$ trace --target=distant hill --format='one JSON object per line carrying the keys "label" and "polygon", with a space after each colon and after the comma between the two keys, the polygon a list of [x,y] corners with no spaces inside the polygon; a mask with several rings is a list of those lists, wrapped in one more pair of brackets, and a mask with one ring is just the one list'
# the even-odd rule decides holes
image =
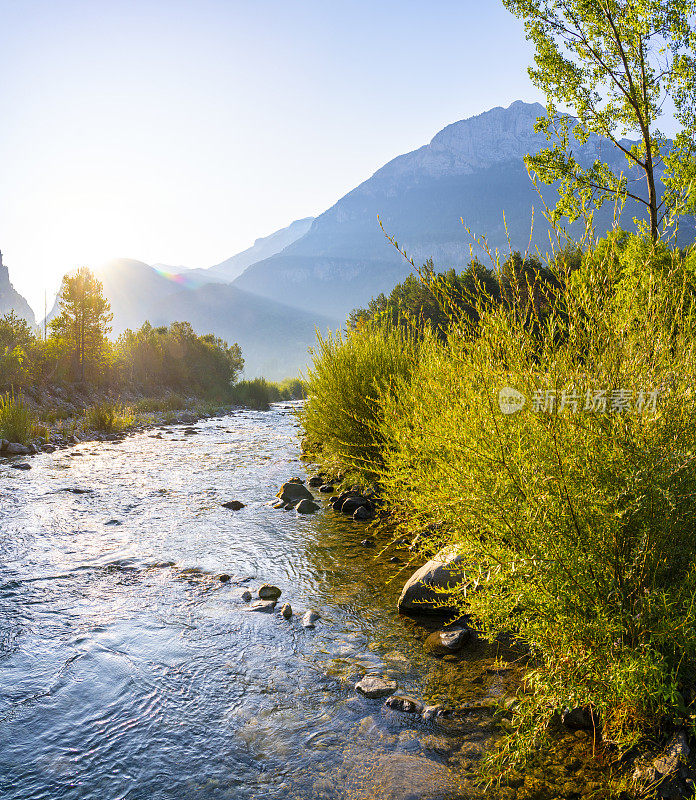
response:
{"label": "distant hill", "polygon": [[0,253],[0,317],[8,313],[13,311],[17,316],[23,318],[32,325],[35,325],[35,317],[33,311],[24,297],[16,291],[10,281],[8,267],[3,264],[2,253]]}
{"label": "distant hill", "polygon": [[[193,288],[179,285],[145,263],[128,259],[116,259],[95,271],[104,285],[104,294],[110,301],[114,315],[112,336],[119,336],[126,328],[137,329],[147,320],[154,326],[169,324],[174,321],[189,321],[198,334],[213,333],[230,343],[236,342],[241,346],[246,363],[245,377],[263,375],[274,380],[295,375],[308,362],[307,348],[315,340],[315,328],[336,327],[336,321],[319,314],[304,312],[273,300],[256,296],[229,284],[207,284]],[[55,306],[48,319],[54,318],[57,310]]]}
{"label": "distant hill", "polygon": [[[234,283],[240,288],[269,298],[281,292],[285,303],[310,311],[316,308],[331,316],[344,318],[353,307],[365,305],[374,294],[392,289],[411,269],[381,232],[377,218],[419,264],[432,257],[437,267],[462,269],[469,263],[472,240],[459,219],[477,235],[485,235],[492,249],[508,250],[508,234],[513,248],[523,250],[529,245],[532,208],[536,209],[532,244],[548,251],[548,228],[541,212],[542,204],[523,163],[524,156],[548,146],[545,136],[534,132],[534,120],[546,113],[542,105],[516,102],[506,109],[500,107],[445,127],[427,145],[394,159],[316,218],[306,234],[279,253],[249,267]],[[598,158],[623,166],[623,159],[611,143],[593,135],[575,154],[579,161],[588,163]],[[594,217],[600,234],[612,227],[613,209],[607,206]],[[693,242],[693,220],[682,225],[682,239]],[[641,211],[635,204],[627,204],[623,218],[629,221]],[[547,203],[555,206],[556,192],[552,187],[543,188]]]}
{"label": "distant hill", "polygon": [[313,217],[307,217],[293,222],[288,226],[273,233],[268,236],[256,239],[252,247],[206,270],[209,276],[226,281],[232,281],[240,275],[249,266],[272,256],[280,252],[285,248],[305,235],[309,230],[314,219]]}

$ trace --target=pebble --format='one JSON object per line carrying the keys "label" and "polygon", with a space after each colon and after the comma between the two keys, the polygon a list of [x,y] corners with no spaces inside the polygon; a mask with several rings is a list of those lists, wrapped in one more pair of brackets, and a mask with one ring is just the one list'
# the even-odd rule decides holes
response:
{"label": "pebble", "polygon": [[289,603],[285,603],[281,609],[281,615],[287,620],[291,619],[293,613],[291,605]]}

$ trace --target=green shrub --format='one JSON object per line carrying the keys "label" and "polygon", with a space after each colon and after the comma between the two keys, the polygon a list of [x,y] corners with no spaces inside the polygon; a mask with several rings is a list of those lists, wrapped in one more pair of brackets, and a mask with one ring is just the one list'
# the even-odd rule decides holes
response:
{"label": "green shrub", "polygon": [[316,445],[321,447],[317,457],[328,470],[336,472],[349,471],[370,481],[379,470],[386,440],[380,427],[381,419],[380,397],[389,397],[396,380],[405,386],[418,360],[434,347],[432,336],[419,338],[408,328],[401,326],[386,317],[362,322],[346,333],[331,333],[325,338],[319,335],[317,347],[312,351],[312,362],[307,381],[308,398],[301,415],[309,446]]}
{"label": "green shrub", "polygon": [[288,378],[278,384],[279,393],[282,400],[300,400],[306,398],[306,390],[305,383],[299,378]]}
{"label": "green shrub", "polygon": [[241,381],[235,384],[231,389],[230,397],[232,403],[238,404],[259,410],[267,410],[271,402],[276,402],[282,398],[277,384],[270,382],[263,378],[256,378],[254,379]]}
{"label": "green shrub", "polygon": [[0,396],[0,437],[10,441],[25,444],[30,440],[33,434],[34,420],[34,415],[30,407],[21,396],[16,397],[10,393]]}
{"label": "green shrub", "polygon": [[87,430],[92,430],[109,433],[119,432],[129,427],[133,424],[133,417],[132,410],[119,403],[105,401],[89,407],[85,409],[84,416],[84,428]]}
{"label": "green shrub", "polygon": [[[463,555],[461,583],[454,594],[490,636],[512,631],[530,645],[535,668],[527,678],[535,693],[518,718],[519,730],[527,733],[499,752],[501,774],[510,761],[537,745],[554,710],[590,704],[606,738],[627,749],[655,729],[664,716],[678,723],[688,719],[691,687],[696,679],[696,546],[693,499],[696,495],[696,332],[693,314],[695,256],[672,253],[634,236],[620,247],[611,239],[587,256],[581,269],[559,280],[550,314],[520,313],[516,304],[481,309],[476,338],[462,335],[455,324],[446,344],[423,354],[415,370],[379,399],[384,465],[378,476],[403,532],[431,531],[423,554],[454,544]],[[602,413],[585,410],[587,390],[592,403],[600,390],[608,390],[608,404],[632,395],[633,410]],[[527,397],[527,407],[516,413],[502,414],[497,391],[511,386]],[[565,392],[566,406],[549,413],[532,405],[554,397],[559,404]],[[640,392],[658,391],[655,408],[649,400],[637,409]]]}

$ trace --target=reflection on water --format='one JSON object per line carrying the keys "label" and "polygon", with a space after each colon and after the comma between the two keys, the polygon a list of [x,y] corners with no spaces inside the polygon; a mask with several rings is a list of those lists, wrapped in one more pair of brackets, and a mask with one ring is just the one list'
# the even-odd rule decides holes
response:
{"label": "reflection on water", "polygon": [[[341,797],[346,764],[391,753],[448,758],[456,745],[437,731],[354,694],[354,683],[368,671],[396,677],[402,690],[432,702],[480,697],[494,689],[495,675],[481,681],[483,649],[473,650],[462,664],[436,660],[423,654],[421,630],[394,612],[401,579],[386,583],[400,569],[385,555],[360,547],[364,527],[329,511],[309,517],[272,510],[267,504],[283,481],[301,472],[294,417],[280,406],[267,413],[244,412],[198,424],[194,436],[172,427],[157,438],[150,432],[105,445],[86,443],[71,450],[34,458],[30,473],[0,465],[0,793],[5,800],[131,799]],[[267,581],[278,584],[297,615],[290,623],[275,615],[245,613],[241,591]],[[318,608],[323,617],[315,630],[303,630],[296,612]],[[226,500],[241,499],[247,506],[237,513],[220,508]],[[228,584],[216,579],[223,572],[233,576]],[[65,489],[90,489],[80,495]]]}

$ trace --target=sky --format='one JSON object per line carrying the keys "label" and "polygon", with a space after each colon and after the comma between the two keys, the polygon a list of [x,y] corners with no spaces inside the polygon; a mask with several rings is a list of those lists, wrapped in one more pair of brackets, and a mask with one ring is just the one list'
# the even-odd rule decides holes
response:
{"label": "sky", "polygon": [[533,55],[520,23],[495,0],[384,0],[380,3],[349,0],[0,0],[0,246],[13,283],[43,317],[44,291],[50,305],[63,273],[81,265],[94,266],[114,257],[190,267],[210,267],[296,219],[321,213],[390,159],[425,144],[447,124],[517,100],[543,100],[526,75]]}

